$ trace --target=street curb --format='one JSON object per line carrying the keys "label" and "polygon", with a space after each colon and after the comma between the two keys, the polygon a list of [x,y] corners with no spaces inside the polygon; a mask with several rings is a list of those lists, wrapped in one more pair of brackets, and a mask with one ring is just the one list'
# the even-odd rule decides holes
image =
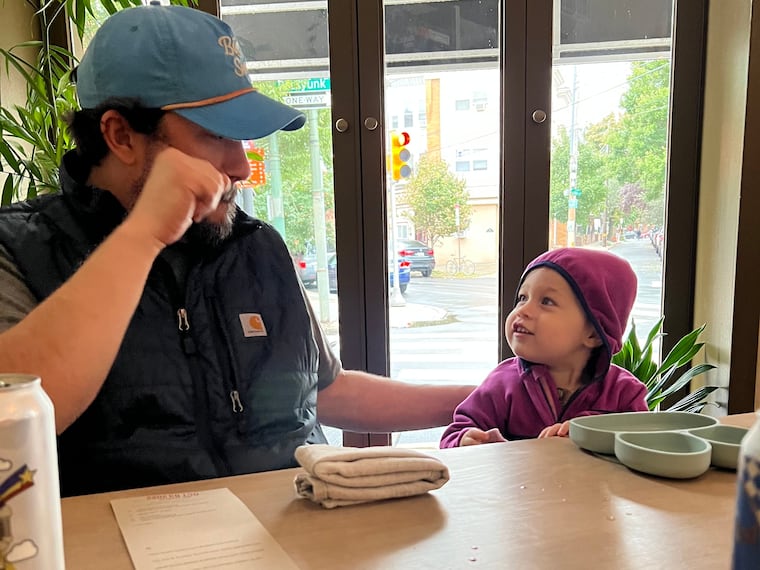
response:
{"label": "street curb", "polygon": [[420,322],[429,323],[446,320],[448,313],[445,309],[424,305],[407,303],[404,307],[389,307],[389,322],[391,328],[409,328]]}

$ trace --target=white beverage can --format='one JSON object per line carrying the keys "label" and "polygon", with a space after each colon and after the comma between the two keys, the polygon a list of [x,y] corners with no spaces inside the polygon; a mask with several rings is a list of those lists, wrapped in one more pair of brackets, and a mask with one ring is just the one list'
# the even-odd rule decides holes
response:
{"label": "white beverage can", "polygon": [[61,570],[65,568],[64,557],[54,415],[52,402],[42,388],[40,377],[20,374],[0,374],[0,570]]}

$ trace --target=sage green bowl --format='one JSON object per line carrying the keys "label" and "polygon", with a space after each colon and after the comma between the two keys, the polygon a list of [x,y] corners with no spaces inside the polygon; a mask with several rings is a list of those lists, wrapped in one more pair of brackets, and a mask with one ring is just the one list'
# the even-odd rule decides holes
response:
{"label": "sage green bowl", "polygon": [[687,412],[627,412],[578,417],[570,421],[569,437],[575,444],[584,449],[599,453],[611,455],[615,453],[615,434],[619,432],[646,432],[687,430],[716,425],[718,420],[710,416]]}
{"label": "sage green bowl", "polygon": [[736,426],[724,425],[715,425],[705,427],[687,430],[691,434],[706,440],[712,445],[712,457],[711,462],[713,466],[730,469],[736,469],[738,464],[741,441],[748,431],[748,429]]}
{"label": "sage green bowl", "polygon": [[619,461],[631,469],[642,472],[663,477],[684,479],[698,477],[710,468],[712,449],[708,441],[687,432],[664,431],[660,432],[638,433],[620,432],[615,435],[614,451]]}

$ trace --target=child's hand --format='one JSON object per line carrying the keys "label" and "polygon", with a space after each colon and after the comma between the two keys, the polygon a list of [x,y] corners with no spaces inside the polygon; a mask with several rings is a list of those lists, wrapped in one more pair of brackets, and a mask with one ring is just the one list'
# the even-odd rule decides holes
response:
{"label": "child's hand", "polygon": [[559,437],[566,437],[569,435],[570,421],[565,421],[565,422],[552,425],[544,428],[538,436],[538,438]]}
{"label": "child's hand", "polygon": [[459,444],[461,446],[477,445],[481,444],[490,443],[503,442],[508,441],[501,434],[497,427],[486,431],[476,428],[471,428],[466,431]]}

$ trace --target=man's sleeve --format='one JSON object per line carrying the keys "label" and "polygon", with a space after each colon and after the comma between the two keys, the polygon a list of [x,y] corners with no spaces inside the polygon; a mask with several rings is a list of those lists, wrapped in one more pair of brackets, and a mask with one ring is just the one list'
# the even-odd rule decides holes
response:
{"label": "man's sleeve", "polygon": [[318,389],[322,390],[331,384],[342,370],[342,364],[331,348],[326,338],[323,330],[314,312],[311,304],[302,285],[299,280],[299,284],[309,317],[313,336],[317,345],[319,356],[318,379]]}
{"label": "man's sleeve", "polygon": [[19,322],[37,306],[38,302],[25,283],[15,263],[6,249],[0,246],[0,332],[7,330]]}

